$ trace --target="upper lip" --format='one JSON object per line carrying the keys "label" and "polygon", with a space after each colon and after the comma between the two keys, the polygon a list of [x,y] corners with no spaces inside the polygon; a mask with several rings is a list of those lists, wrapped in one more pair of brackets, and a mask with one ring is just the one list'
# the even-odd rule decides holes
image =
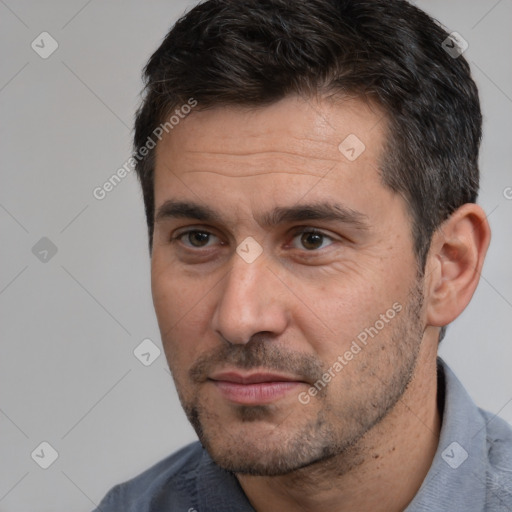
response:
{"label": "upper lip", "polygon": [[245,384],[250,384],[270,382],[300,382],[300,379],[290,376],[280,374],[264,372],[257,372],[248,374],[244,374],[233,371],[226,371],[222,372],[216,373],[209,377],[211,380]]}

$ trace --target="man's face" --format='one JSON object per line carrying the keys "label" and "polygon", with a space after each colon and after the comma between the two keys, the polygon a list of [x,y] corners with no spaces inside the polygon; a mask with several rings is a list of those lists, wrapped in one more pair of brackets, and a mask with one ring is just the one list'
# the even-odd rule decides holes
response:
{"label": "man's face", "polygon": [[[424,328],[421,283],[418,279],[409,219],[403,199],[382,185],[378,168],[384,147],[385,127],[381,111],[355,99],[337,102],[289,97],[270,106],[254,109],[220,107],[191,113],[157,145],[155,184],[156,217],[152,259],[152,286],[154,303],[167,358],[183,406],[203,445],[218,464],[234,472],[268,475],[283,474],[340,453],[380,422],[398,401],[412,377]],[[215,214],[213,218],[183,207],[173,208],[178,203],[192,203]],[[339,216],[324,215],[328,208]]]}

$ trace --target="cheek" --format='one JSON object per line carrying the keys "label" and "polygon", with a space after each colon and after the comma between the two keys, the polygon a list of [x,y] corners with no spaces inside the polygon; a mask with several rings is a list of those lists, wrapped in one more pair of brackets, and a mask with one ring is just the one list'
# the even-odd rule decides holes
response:
{"label": "cheek", "polygon": [[[377,266],[364,269],[359,265],[353,271],[331,276],[320,285],[307,286],[303,283],[297,289],[297,295],[302,298],[304,303],[300,310],[296,310],[294,316],[296,324],[317,355],[329,366],[341,354],[350,349],[352,343],[360,333],[364,333],[378,322],[381,314],[385,314],[395,302],[403,300],[404,291],[388,280],[389,275]],[[386,340],[388,333],[383,332],[378,340]]]}
{"label": "cheek", "polygon": [[312,323],[302,323],[301,331],[307,333],[305,337],[309,340],[315,351],[328,367],[335,361],[337,357],[350,348],[352,342],[364,328],[374,323],[380,313],[386,311],[375,302],[376,297],[372,294],[363,289],[351,289],[348,294],[338,290],[317,298],[313,303],[319,314],[319,319],[315,323],[321,330],[314,328]]}
{"label": "cheek", "polygon": [[204,298],[204,288],[197,286],[191,286],[190,282],[182,276],[167,270],[163,271],[155,262],[152,266],[152,289],[153,301],[161,336],[163,346],[171,369],[178,370],[193,361],[198,346],[197,341],[203,337],[204,323],[206,316],[207,302]]}
{"label": "cheek", "polygon": [[175,261],[167,256],[166,249],[155,248],[152,256],[151,265],[151,286],[154,306],[158,319],[160,325],[172,326],[180,320],[193,305],[197,291],[197,287],[191,286],[190,280],[185,277],[183,273],[178,270],[179,267]]}
{"label": "cheek", "polygon": [[164,273],[160,273],[152,277],[152,292],[153,302],[158,322],[161,330],[171,331],[178,322],[181,310],[185,307],[186,302],[178,292],[180,284]]}

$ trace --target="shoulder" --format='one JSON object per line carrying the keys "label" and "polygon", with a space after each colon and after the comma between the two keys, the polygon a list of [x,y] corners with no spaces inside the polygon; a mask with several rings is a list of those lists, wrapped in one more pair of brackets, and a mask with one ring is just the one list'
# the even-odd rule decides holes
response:
{"label": "shoulder", "polygon": [[[480,413],[483,417],[486,423],[486,435],[488,462],[486,479],[487,495],[488,505],[495,505],[497,510],[502,510],[500,507],[509,506],[512,502],[512,426],[501,418],[485,410],[479,409]],[[510,510],[507,508],[503,508],[503,510]]]}
{"label": "shoulder", "polygon": [[129,512],[150,512],[161,510],[169,502],[178,507],[185,507],[186,511],[193,498],[198,467],[202,459],[203,453],[203,446],[197,441],[184,447],[155,464],[143,472],[131,479],[115,486],[107,493],[95,511],[108,512],[120,511]]}

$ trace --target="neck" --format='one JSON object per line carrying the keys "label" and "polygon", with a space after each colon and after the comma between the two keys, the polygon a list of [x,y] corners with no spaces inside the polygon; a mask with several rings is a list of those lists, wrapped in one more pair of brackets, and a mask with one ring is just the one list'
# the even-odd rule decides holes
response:
{"label": "neck", "polygon": [[370,510],[377,512],[402,512],[412,500],[419,489],[430,467],[438,446],[441,423],[437,402],[436,352],[432,349],[430,354],[422,354],[419,359],[414,377],[404,394],[389,414],[354,446],[336,457],[320,462],[286,475],[275,477],[236,475],[249,500],[257,512],[276,512],[284,510],[293,510],[303,512]]}

